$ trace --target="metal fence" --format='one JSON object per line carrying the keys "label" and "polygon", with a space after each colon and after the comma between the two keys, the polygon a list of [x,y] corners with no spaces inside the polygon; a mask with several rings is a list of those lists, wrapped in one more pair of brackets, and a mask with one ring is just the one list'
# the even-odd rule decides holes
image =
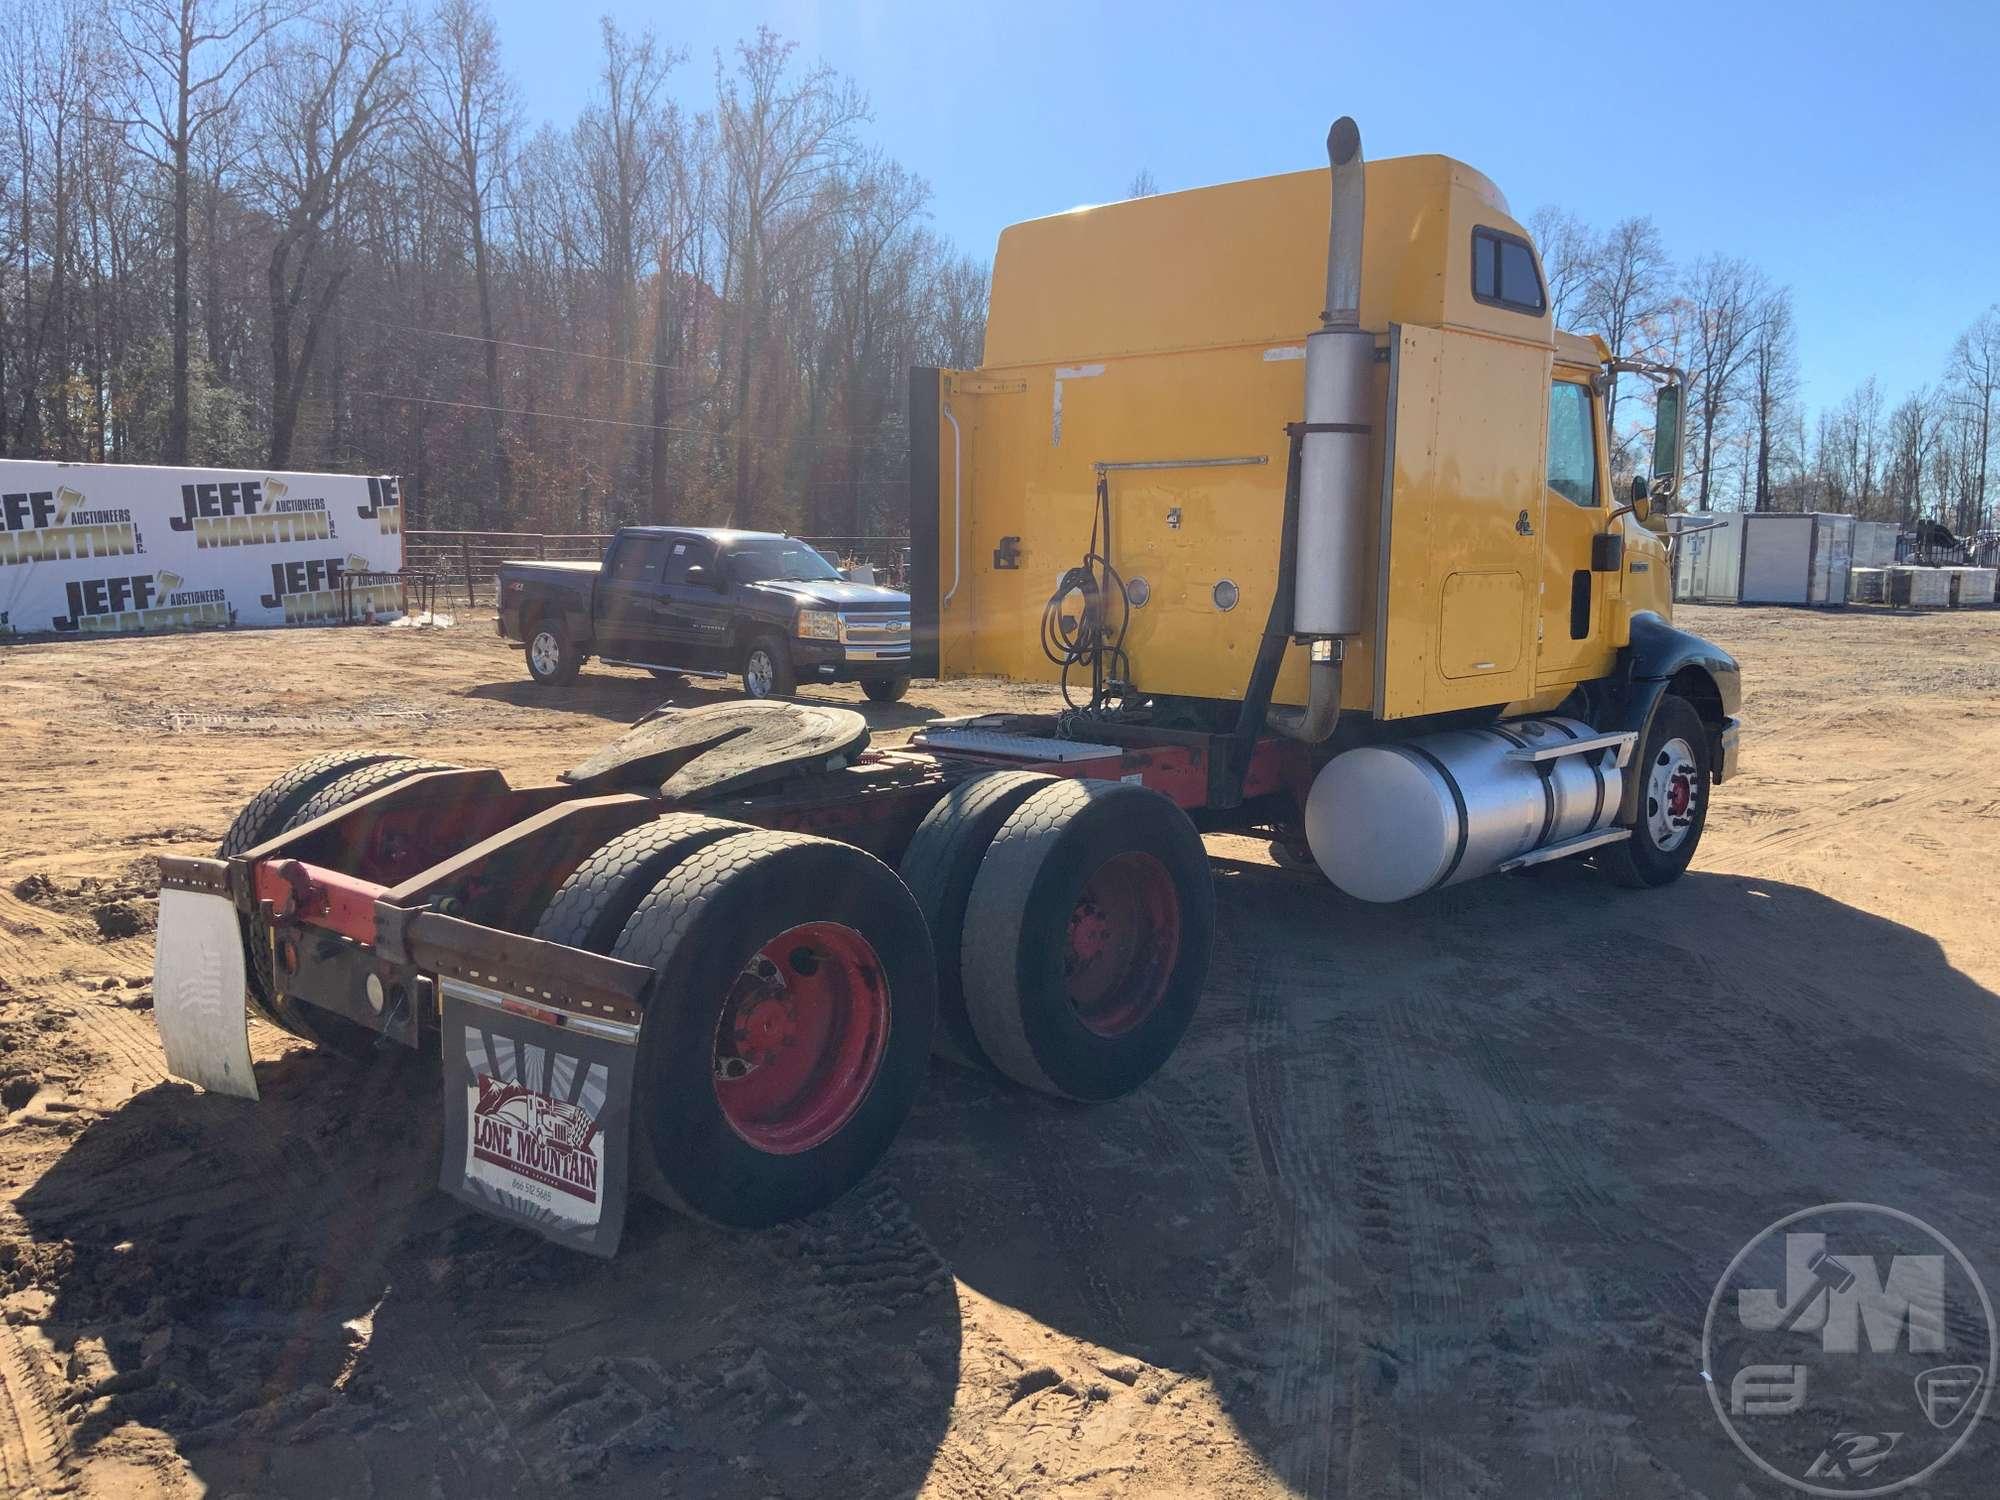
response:
{"label": "metal fence", "polygon": [[[411,530],[404,533],[404,571],[436,576],[446,599],[464,598],[468,606],[493,598],[493,580],[501,562],[512,560],[561,561],[598,561],[612,533],[545,533],[486,531]],[[865,563],[876,569],[876,581],[891,587],[903,587],[908,577],[908,537],[803,537],[799,539],[844,563]]]}

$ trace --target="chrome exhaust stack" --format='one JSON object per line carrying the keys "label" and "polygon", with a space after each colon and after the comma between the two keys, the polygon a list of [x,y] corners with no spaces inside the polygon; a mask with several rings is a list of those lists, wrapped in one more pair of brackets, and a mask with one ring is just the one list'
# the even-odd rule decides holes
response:
{"label": "chrome exhaust stack", "polygon": [[1293,738],[1317,744],[1330,736],[1338,720],[1345,641],[1363,629],[1363,577],[1374,339],[1359,323],[1365,215],[1365,164],[1357,125],[1345,115],[1332,125],[1327,144],[1332,181],[1325,298],[1320,327],[1306,339],[1305,418],[1300,478],[1297,546],[1291,564],[1294,574],[1293,636],[1310,644],[1309,701],[1302,711],[1269,713],[1271,727]]}

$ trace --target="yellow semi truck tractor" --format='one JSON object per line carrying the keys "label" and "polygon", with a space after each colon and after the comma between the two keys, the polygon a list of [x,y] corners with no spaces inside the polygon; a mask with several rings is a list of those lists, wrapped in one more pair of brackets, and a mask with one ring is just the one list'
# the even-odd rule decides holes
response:
{"label": "yellow semi truck tractor", "polygon": [[[913,373],[912,516],[916,671],[1062,683],[1061,738],[1124,744],[1176,736],[1202,762],[1204,827],[1270,830],[1281,860],[1314,863],[1341,890],[1370,901],[1394,901],[1486,873],[1582,854],[1622,885],[1661,886],[1684,871],[1701,837],[1709,787],[1735,772],[1739,668],[1724,651],[1671,625],[1671,567],[1660,520],[1678,485],[1683,379],[1672,368],[1615,360],[1602,339],[1556,328],[1536,248],[1492,181],[1440,155],[1364,162],[1357,127],[1343,118],[1327,139],[1331,167],[1088,208],[1012,226],[999,239],[983,365]],[[1606,397],[1622,372],[1654,382],[1657,414],[1650,473],[1615,491]]]}
{"label": "yellow semi truck tractor", "polygon": [[914,645],[926,672],[1060,682],[1068,709],[927,725],[908,746],[873,747],[862,715],[833,705],[760,701],[656,712],[548,786],[386,751],[344,750],[296,766],[247,803],[213,859],[163,853],[155,1012],[171,1072],[215,1090],[256,1097],[244,1008],[325,1048],[364,1058],[389,1045],[436,1052],[444,1072],[443,1188],[478,1208],[593,1254],[613,1253],[633,1188],[725,1225],[761,1225],[814,1210],[860,1179],[896,1135],[938,1050],[1031,1088],[1092,1102],[1138,1089],[1173,1055],[1205,988],[1216,906],[1201,830],[1256,831],[1357,898],[1392,901],[1493,871],[1582,855],[1623,885],[1660,886],[1680,875],[1700,841],[1710,788],[1735,767],[1739,673],[1726,653],[1670,625],[1668,551],[1649,519],[1675,490],[1681,380],[1651,367],[1660,417],[1650,478],[1614,495],[1603,408],[1618,367],[1600,341],[1554,330],[1535,251],[1485,178],[1442,157],[1362,163],[1358,133],[1343,120],[1331,136],[1332,171],[1216,187],[1020,224],[1001,239],[984,366],[913,373]]}

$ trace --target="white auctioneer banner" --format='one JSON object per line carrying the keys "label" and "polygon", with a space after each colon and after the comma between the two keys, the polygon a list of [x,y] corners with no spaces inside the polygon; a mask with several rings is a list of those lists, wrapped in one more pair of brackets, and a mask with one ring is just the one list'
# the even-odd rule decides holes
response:
{"label": "white auctioneer banner", "polygon": [[[0,635],[102,633],[336,622],[343,618],[342,578],[349,573],[399,571],[402,561],[400,485],[393,477],[0,460]],[[353,589],[354,612],[380,616],[401,608],[400,588],[392,583]]]}

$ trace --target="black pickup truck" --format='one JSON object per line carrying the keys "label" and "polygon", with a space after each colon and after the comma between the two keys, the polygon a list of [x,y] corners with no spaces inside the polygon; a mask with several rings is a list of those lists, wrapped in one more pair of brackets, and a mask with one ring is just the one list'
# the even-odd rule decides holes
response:
{"label": "black pickup truck", "polygon": [[910,661],[910,600],[904,593],[846,581],[821,554],[801,540],[777,534],[700,528],[628,527],[616,532],[601,563],[503,561],[498,576],[498,629],[503,638],[523,643],[530,677],[543,684],[569,681],[591,655],[610,663],[644,668],[663,678],[740,674],[750,698],[782,697],[804,682],[858,681],[874,702],[895,701],[908,689]]}

